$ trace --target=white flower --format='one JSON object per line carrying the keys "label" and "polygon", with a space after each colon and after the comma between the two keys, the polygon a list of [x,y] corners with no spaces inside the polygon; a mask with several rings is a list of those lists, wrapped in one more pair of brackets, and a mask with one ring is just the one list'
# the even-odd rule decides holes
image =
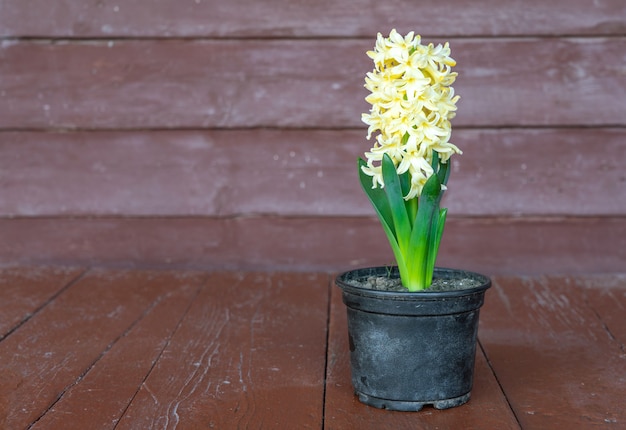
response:
{"label": "white flower", "polygon": [[373,187],[384,186],[381,168],[381,161],[384,154],[389,154],[399,174],[409,172],[411,179],[411,188],[405,199],[411,199],[420,195],[424,184],[433,173],[432,163],[433,151],[437,151],[441,162],[448,162],[450,155],[462,153],[456,146],[449,142],[451,135],[450,119],[454,117],[459,96],[455,95],[452,86],[458,74],[450,70],[457,64],[450,56],[449,44],[441,45],[422,45],[420,37],[411,32],[403,37],[393,29],[387,39],[378,33],[375,50],[366,53],[374,62],[374,70],[366,75],[365,86],[370,92],[365,100],[372,105],[369,113],[362,114],[362,121],[368,125],[367,139],[377,132],[375,145],[366,153],[367,165],[363,167],[363,172],[372,177]]}

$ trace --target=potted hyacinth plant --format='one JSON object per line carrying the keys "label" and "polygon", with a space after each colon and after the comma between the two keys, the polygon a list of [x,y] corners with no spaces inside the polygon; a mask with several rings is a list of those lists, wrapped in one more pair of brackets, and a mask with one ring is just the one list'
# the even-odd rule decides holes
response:
{"label": "potted hyacinth plant", "polygon": [[393,410],[416,411],[429,404],[440,410],[460,405],[469,400],[472,385],[479,311],[491,280],[481,274],[460,270],[436,268],[435,264],[448,210],[440,207],[450,173],[450,158],[462,151],[451,142],[451,120],[455,115],[458,98],[452,86],[457,76],[452,70],[456,63],[450,56],[450,45],[422,45],[420,37],[411,32],[403,36],[393,29],[387,38],[378,33],[374,50],[366,53],[374,61],[374,69],[366,75],[365,86],[370,92],[366,99],[371,105],[370,112],[363,114],[362,119],[368,126],[367,138],[376,135],[374,146],[358,162],[358,173],[362,187],[373,206],[389,242],[397,264],[391,267],[377,267],[353,270],[339,275],[336,280],[347,308],[352,377],[355,392],[363,403]]}

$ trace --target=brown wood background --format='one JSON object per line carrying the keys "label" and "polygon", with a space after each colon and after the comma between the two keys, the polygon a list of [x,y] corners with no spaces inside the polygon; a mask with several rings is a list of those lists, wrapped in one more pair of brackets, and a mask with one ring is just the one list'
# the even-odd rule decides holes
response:
{"label": "brown wood background", "polygon": [[356,178],[356,158],[370,147],[359,115],[367,110],[363,77],[372,67],[364,52],[373,46],[376,32],[416,30],[428,42],[450,41],[459,74],[455,89],[462,96],[452,138],[466,153],[456,159],[445,204],[451,210],[438,264],[498,273],[617,272],[626,268],[626,3],[622,0],[528,0],[424,1],[322,0],[318,1],[110,0],[0,0],[0,263],[66,263],[138,266],[303,270],[338,270],[393,261],[388,245]]}

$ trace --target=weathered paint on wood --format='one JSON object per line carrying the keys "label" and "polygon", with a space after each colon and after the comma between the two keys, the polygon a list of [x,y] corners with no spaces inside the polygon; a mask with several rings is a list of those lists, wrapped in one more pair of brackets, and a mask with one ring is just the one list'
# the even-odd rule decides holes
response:
{"label": "weathered paint on wood", "polygon": [[77,279],[84,270],[54,267],[42,267],[37,270],[30,268],[14,267],[0,268],[0,341],[19,326],[30,318],[63,291],[72,281]]}
{"label": "weathered paint on wood", "polygon": [[341,300],[341,292],[337,287],[333,287],[330,315],[327,366],[327,384],[325,401],[326,407],[324,429],[337,429],[358,428],[363,430],[388,428],[401,429],[445,429],[460,428],[460,422],[463,429],[492,429],[511,430],[520,428],[492,371],[489,367],[481,350],[477,349],[474,385],[469,403],[461,407],[442,411],[426,408],[417,413],[390,412],[366,406],[360,403],[354,393],[351,383],[346,314],[345,306]]}
{"label": "weathered paint on wood", "polygon": [[[279,1],[145,0],[83,2],[76,0],[0,0],[0,219],[0,227],[13,242],[0,243],[2,264],[26,261],[218,267],[324,269],[390,259],[380,228],[369,218],[372,210],[352,176],[354,159],[366,149],[359,115],[368,109],[362,79],[372,64],[366,56],[376,32],[417,30],[429,43],[450,40],[460,75],[455,88],[462,97],[454,124],[456,141],[467,154],[457,159],[447,202],[451,214],[474,219],[453,221],[448,228],[460,236],[442,254],[441,262],[469,262],[492,272],[549,272],[622,270],[625,204],[624,149],[624,66],[626,62],[625,3],[621,0],[506,1],[490,0],[411,3],[407,0],[297,3]],[[332,246],[346,230],[368,235],[354,246]],[[277,236],[309,240],[316,253],[276,240]],[[481,252],[464,259],[468,246]],[[266,241],[249,247],[250,237]]]}
{"label": "weathered paint on wood", "polygon": [[[185,314],[198,292],[205,275],[180,273],[173,277],[165,274],[158,274],[158,280],[151,279],[147,282],[150,289],[166,290],[128,331],[105,351],[100,359],[92,365],[86,373],[63,393],[59,400],[30,429],[70,429],[82,430],[88,428],[100,429],[113,428],[124,414],[130,402],[135,398],[138,388],[160,358]],[[137,288],[133,284],[129,289]]]}
{"label": "weathered paint on wood", "polygon": [[30,0],[27,7],[22,0],[1,0],[0,5],[0,36],[73,37],[336,37],[372,36],[377,31],[387,32],[393,26],[405,32],[412,30],[431,35],[524,35],[603,34],[624,33],[625,6],[621,0],[574,0],[551,2],[539,0],[512,1],[484,0],[470,2],[459,0],[449,1],[425,0],[417,4],[408,0],[388,0],[384,2],[369,0],[345,1],[288,2],[281,0],[222,2],[211,0],[178,1],[170,0],[103,2],[84,2],[77,0]]}
{"label": "weathered paint on wood", "polygon": [[217,274],[209,279],[152,371],[146,379],[116,429],[157,428],[291,428],[296,422],[299,429],[319,428],[323,407],[325,349],[328,300],[328,278],[323,275]]}
{"label": "weathered paint on wood", "polygon": [[[313,217],[292,218],[274,217],[199,218],[184,218],[8,219],[0,219],[0,260],[27,263],[57,263],[78,262],[130,267],[145,266],[219,268],[250,270],[270,267],[280,271],[341,270],[357,267],[393,263],[393,256],[377,219],[354,217],[321,218]],[[493,273],[553,273],[557,270],[572,273],[623,272],[626,259],[626,220],[619,218],[449,218],[443,237],[438,264]]]}
{"label": "weathered paint on wood", "polygon": [[106,354],[109,348],[124,336],[129,329],[153,307],[166,296],[176,280],[171,277],[139,272],[108,272],[95,270],[67,288],[59,297],[54,300],[0,344],[0,362],[3,368],[0,389],[0,422],[4,428],[16,429],[27,427],[41,417]]}
{"label": "weathered paint on wood", "polygon": [[[545,278],[496,278],[491,295],[481,315],[481,337],[485,352],[523,428],[609,428],[626,424],[626,413],[623,407],[623,396],[626,385],[626,363],[623,346],[610,332],[602,319],[602,308],[593,309],[587,302],[587,297],[605,294],[596,288],[583,290],[567,277]],[[626,285],[622,278],[620,287],[612,293],[621,295]],[[617,308],[613,303],[609,308]]]}
{"label": "weathered paint on wood", "polygon": [[[372,49],[372,40],[300,40],[129,40],[56,43],[21,41],[4,43],[0,50],[0,128],[95,128],[102,129],[240,127],[286,127],[327,128],[362,127],[360,116],[368,107],[364,99],[363,77],[372,67],[364,51]],[[614,95],[626,92],[622,66],[626,60],[626,38],[580,38],[459,39],[452,41],[454,55],[458,62],[459,77],[455,88],[462,98],[455,124],[477,127],[512,126],[593,126],[624,125],[624,101]]]}
{"label": "weathered paint on wood", "polygon": [[587,303],[602,322],[606,329],[609,336],[619,343],[621,351],[626,355],[626,317],[626,288],[622,288],[626,285],[626,275],[620,276],[616,275],[611,277],[607,276],[588,277],[577,283],[574,281],[577,285],[588,288],[586,296]]}
{"label": "weathered paint on wood", "polygon": [[[26,322],[0,341],[0,427],[9,429],[28,428],[192,429],[197,428],[329,428],[422,429],[453,428],[481,429],[590,428],[621,428],[626,421],[622,403],[624,383],[624,334],[623,315],[626,281],[624,275],[529,277],[496,277],[482,310],[473,397],[465,406],[445,411],[426,409],[418,413],[397,413],[366,407],[357,401],[350,386],[345,308],[329,274],[133,271],[89,270],[79,281],[69,283]],[[25,303],[32,295],[33,280],[53,291],[59,284],[60,276],[81,273],[73,269],[21,268],[0,269],[0,277],[16,286],[6,305]]]}
{"label": "weathered paint on wood", "polygon": [[[101,132],[44,133],[30,132],[0,132],[0,182],[3,197],[0,201],[0,214],[7,216],[233,216],[246,214],[296,216],[370,216],[374,213],[358,183],[355,160],[374,144],[365,139],[365,130],[213,130],[209,131]],[[444,204],[454,216],[556,215],[618,216],[626,212],[626,129],[572,129],[454,130],[453,140],[465,153],[456,158]]]}

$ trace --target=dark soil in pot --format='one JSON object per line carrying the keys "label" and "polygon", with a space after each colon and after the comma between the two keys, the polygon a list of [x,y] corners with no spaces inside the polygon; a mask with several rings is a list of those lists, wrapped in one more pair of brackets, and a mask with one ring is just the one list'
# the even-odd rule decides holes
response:
{"label": "dark soil in pot", "polygon": [[479,312],[484,300],[484,293],[490,285],[490,279],[477,273],[447,269],[436,269],[434,274],[436,289],[412,293],[403,288],[399,291],[379,290],[382,284],[397,283],[397,268],[377,267],[347,272],[337,277],[336,283],[342,289],[343,300],[347,307],[349,336],[353,386],[361,401],[373,406],[395,410],[418,411],[426,404],[442,409],[461,405],[469,400],[472,386]]}

